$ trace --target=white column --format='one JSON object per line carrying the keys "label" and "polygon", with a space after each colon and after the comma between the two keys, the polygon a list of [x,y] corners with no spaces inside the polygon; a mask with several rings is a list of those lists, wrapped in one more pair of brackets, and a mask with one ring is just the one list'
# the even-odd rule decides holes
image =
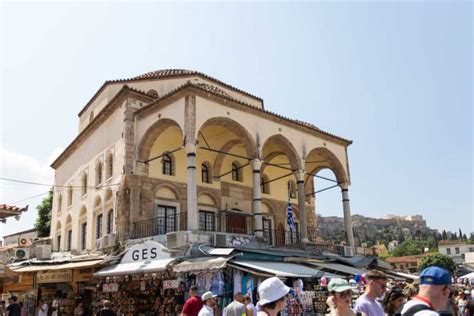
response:
{"label": "white column", "polygon": [[302,242],[307,243],[308,241],[307,226],[307,222],[305,204],[304,170],[298,170],[296,173],[297,182],[298,202],[299,218],[301,230],[301,234]]}
{"label": "white column", "polygon": [[185,145],[185,149],[187,157],[187,220],[188,230],[198,230],[199,226],[198,216],[197,199],[196,176],[195,177],[196,166],[195,162],[196,156],[196,147],[194,144],[188,143]]}
{"label": "white column", "polygon": [[346,240],[349,245],[353,248],[355,248],[355,244],[353,234],[351,218],[350,203],[348,191],[348,185],[347,183],[344,183],[340,184],[342,195],[343,208],[344,218],[344,222],[346,234]]}
{"label": "white column", "polygon": [[254,229],[254,233],[257,238],[263,238],[263,219],[261,211],[261,176],[260,172],[261,164],[261,160],[259,159],[252,160],[253,178],[253,200],[252,204],[253,208]]}

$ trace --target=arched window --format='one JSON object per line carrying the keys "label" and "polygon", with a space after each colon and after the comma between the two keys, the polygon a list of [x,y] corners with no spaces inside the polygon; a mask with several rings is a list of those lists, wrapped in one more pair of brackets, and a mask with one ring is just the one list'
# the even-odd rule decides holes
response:
{"label": "arched window", "polygon": [[96,167],[96,185],[100,185],[102,182],[102,162],[100,161],[98,161]]}
{"label": "arched window", "polygon": [[211,183],[211,176],[209,164],[207,162],[203,162],[205,163],[202,163],[201,168],[202,182],[205,183]]}
{"label": "arched window", "polygon": [[87,193],[87,186],[88,184],[87,173],[84,173],[84,174],[81,181],[82,181],[82,195],[88,194]]}
{"label": "arched window", "polygon": [[262,175],[261,180],[261,193],[268,194],[270,194],[270,185],[268,177],[266,175]]}
{"label": "arched window", "polygon": [[235,162],[233,162],[232,165],[232,179],[233,181],[237,181],[242,182],[243,180],[240,164],[241,163]]}
{"label": "arched window", "polygon": [[73,194],[73,190],[71,185],[69,185],[68,190],[67,201],[67,205],[70,206],[72,205]]}
{"label": "arched window", "polygon": [[288,189],[290,198],[296,198],[296,185],[294,181],[293,180],[289,180],[288,183]]}
{"label": "arched window", "polygon": [[162,174],[166,175],[170,175],[170,176],[174,175],[174,161],[173,156],[169,154],[165,154],[162,158]]}
{"label": "arched window", "polygon": [[59,193],[57,203],[58,203],[57,208],[58,212],[61,212],[62,208],[62,195],[63,194]]}
{"label": "arched window", "polygon": [[107,156],[106,165],[106,179],[109,179],[113,174],[113,153],[109,153]]}
{"label": "arched window", "polygon": [[113,213],[113,209],[110,209],[107,216],[107,234],[111,234],[113,231],[113,220],[114,222]]}

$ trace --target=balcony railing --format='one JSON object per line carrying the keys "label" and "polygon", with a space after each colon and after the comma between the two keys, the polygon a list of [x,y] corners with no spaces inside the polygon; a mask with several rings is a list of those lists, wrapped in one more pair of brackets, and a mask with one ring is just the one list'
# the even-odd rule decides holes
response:
{"label": "balcony railing", "polygon": [[[219,213],[199,211],[199,230],[201,231],[253,235],[253,217],[245,214],[230,212],[223,212]],[[134,223],[132,237],[134,239],[160,235],[164,235],[170,232],[187,230],[187,213],[180,213],[162,217],[158,217]],[[300,232],[296,232],[284,230],[264,230],[264,241],[270,245],[277,247],[291,247],[300,248],[302,245],[302,236]],[[317,228],[308,228],[308,241],[322,245],[327,243],[322,232]]]}
{"label": "balcony railing", "polygon": [[159,235],[163,235],[169,232],[187,230],[187,213],[180,213],[165,217],[158,217],[146,220],[135,222],[133,227],[132,238],[136,239],[141,238]]}

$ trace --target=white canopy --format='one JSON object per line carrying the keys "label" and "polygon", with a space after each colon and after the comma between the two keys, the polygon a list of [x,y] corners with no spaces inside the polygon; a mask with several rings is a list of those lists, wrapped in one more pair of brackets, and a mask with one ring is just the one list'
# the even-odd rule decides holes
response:
{"label": "white canopy", "polygon": [[101,277],[127,274],[151,272],[164,271],[167,267],[174,259],[160,259],[162,260],[157,260],[145,262],[138,262],[122,263],[106,267],[94,273],[94,276]]}
{"label": "white canopy", "polygon": [[474,272],[470,272],[472,273],[469,273],[458,278],[465,279],[474,279]]}

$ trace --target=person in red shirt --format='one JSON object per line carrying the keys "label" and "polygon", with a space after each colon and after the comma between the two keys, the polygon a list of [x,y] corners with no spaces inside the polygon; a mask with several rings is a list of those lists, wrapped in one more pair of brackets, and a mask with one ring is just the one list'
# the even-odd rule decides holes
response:
{"label": "person in red shirt", "polygon": [[203,305],[202,301],[199,295],[198,294],[198,290],[196,286],[191,286],[189,294],[190,294],[190,298],[186,301],[183,307],[181,314],[181,316],[197,316],[199,312]]}

